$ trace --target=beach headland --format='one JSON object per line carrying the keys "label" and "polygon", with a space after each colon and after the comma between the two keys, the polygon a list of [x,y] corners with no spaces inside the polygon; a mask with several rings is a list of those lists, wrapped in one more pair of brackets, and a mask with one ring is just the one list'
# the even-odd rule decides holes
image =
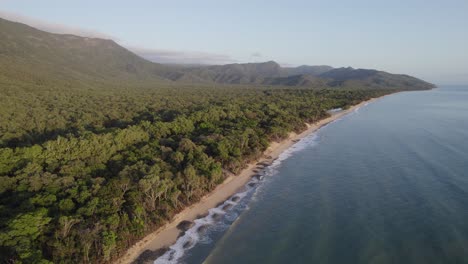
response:
{"label": "beach headland", "polygon": [[322,127],[346,115],[367,104],[382,97],[380,97],[364,101],[347,109],[337,112],[326,118],[312,124],[307,124],[307,129],[299,134],[291,132],[288,137],[280,142],[271,142],[269,147],[264,153],[263,157],[257,161],[251,163],[237,175],[231,175],[226,178],[223,183],[219,185],[211,192],[200,199],[200,201],[186,208],[174,216],[172,220],[135,244],[119,259],[115,263],[123,264],[132,263],[142,254],[147,255],[153,260],[164,253],[167,248],[174,244],[177,240],[195,219],[207,214],[209,210],[216,207],[228,199],[235,194],[241,191],[250,180],[258,175],[259,167],[263,167],[267,166],[283,152],[301,139],[315,132]]}

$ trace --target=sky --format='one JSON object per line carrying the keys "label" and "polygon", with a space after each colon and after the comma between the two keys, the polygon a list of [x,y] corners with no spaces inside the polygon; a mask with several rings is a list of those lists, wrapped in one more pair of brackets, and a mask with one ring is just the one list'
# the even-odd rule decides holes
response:
{"label": "sky", "polygon": [[187,1],[179,0],[166,1],[152,0],[114,1],[100,0],[0,0],[0,17],[25,23],[38,28],[56,33],[70,33],[85,36],[110,38],[140,55],[157,62],[165,63],[216,64],[256,62],[273,60],[285,66],[312,65],[329,65],[335,67],[373,68],[394,73],[405,73],[439,84],[468,84],[468,0],[385,0],[359,0],[351,1],[326,0],[250,1],[198,0]]}

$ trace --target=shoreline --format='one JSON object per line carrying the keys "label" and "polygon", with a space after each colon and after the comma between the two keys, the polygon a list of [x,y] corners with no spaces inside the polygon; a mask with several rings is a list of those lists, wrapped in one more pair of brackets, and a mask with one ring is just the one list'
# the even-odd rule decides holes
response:
{"label": "shoreline", "polygon": [[348,114],[365,105],[385,96],[373,98],[352,106],[345,110],[339,112],[317,122],[312,124],[307,124],[307,129],[299,134],[292,132],[289,133],[288,137],[280,142],[270,142],[270,146],[263,152],[263,157],[256,161],[251,163],[237,175],[230,175],[219,185],[214,190],[202,197],[199,201],[184,209],[173,217],[170,221],[145,237],[136,243],[122,256],[114,263],[125,264],[132,263],[146,250],[150,250],[155,251],[159,249],[173,245],[182,232],[177,226],[183,221],[190,221],[192,222],[200,216],[206,214],[210,208],[214,208],[219,204],[223,202],[233,195],[241,191],[248,182],[256,173],[256,168],[258,163],[269,163],[275,159],[283,152],[289,148],[299,140],[315,132],[324,126]]}

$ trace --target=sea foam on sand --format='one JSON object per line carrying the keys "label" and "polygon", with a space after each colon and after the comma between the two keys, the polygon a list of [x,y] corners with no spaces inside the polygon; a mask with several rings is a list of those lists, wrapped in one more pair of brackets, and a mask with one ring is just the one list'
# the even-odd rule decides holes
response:
{"label": "sea foam on sand", "polygon": [[277,169],[283,161],[290,157],[295,153],[307,147],[314,145],[318,138],[316,132],[303,138],[281,153],[271,164],[264,167],[256,174],[260,177],[253,177],[245,185],[242,191],[237,193],[218,206],[209,210],[207,215],[201,218],[194,220],[193,226],[186,231],[185,234],[178,238],[176,242],[161,256],[154,261],[155,264],[168,264],[177,263],[184,255],[187,251],[194,247],[197,243],[204,242],[204,243],[211,242],[209,235],[206,230],[213,227],[222,222],[221,219],[224,218],[232,223],[240,215],[236,214],[230,214],[234,207],[242,202],[244,198],[252,194],[250,197],[255,196],[255,192],[260,185],[264,177],[275,175],[277,173]]}

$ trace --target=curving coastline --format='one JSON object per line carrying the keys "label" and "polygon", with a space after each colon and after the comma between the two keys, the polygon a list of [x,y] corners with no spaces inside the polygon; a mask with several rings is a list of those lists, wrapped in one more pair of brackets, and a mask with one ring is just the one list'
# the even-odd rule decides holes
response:
{"label": "curving coastline", "polygon": [[[124,264],[134,262],[144,251],[145,253],[152,252],[146,257],[154,259],[164,253],[163,249],[175,244],[178,238],[183,239],[182,233],[194,226],[196,230],[203,228],[207,223],[203,222],[211,217],[199,217],[205,215],[215,217],[221,207],[227,206],[235,200],[227,201],[231,198],[240,196],[247,191],[243,190],[248,187],[249,182],[258,173],[258,164],[270,165],[282,153],[301,139],[313,133],[322,127],[358,109],[363,106],[380,98],[378,97],[360,103],[340,112],[335,113],[329,117],[312,124],[307,124],[307,129],[299,134],[291,132],[288,137],[280,142],[271,142],[269,147],[264,153],[263,157],[256,162],[249,164],[240,174],[227,177],[223,183],[219,185],[210,193],[206,195],[198,202],[186,208],[179,213],[169,222],[154,232],[148,235],[131,247],[124,256],[117,260],[116,263]],[[188,241],[178,243],[182,247],[190,246]]]}

